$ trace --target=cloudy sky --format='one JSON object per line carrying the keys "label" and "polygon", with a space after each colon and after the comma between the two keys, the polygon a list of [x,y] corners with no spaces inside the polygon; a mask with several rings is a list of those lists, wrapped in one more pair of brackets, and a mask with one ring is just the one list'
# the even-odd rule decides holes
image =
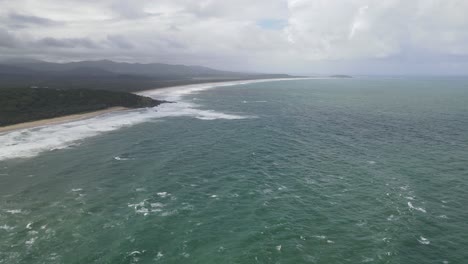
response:
{"label": "cloudy sky", "polygon": [[132,62],[159,62],[201,65],[230,70],[311,74],[345,73],[354,74],[468,74],[468,0],[152,0],[0,0],[0,57],[28,57],[56,61],[67,61],[89,59],[107,59]]}

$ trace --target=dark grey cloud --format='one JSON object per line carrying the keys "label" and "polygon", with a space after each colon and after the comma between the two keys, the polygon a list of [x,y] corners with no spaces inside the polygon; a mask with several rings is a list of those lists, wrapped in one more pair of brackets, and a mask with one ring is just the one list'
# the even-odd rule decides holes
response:
{"label": "dark grey cloud", "polygon": [[101,47],[98,45],[93,41],[89,39],[85,38],[59,38],[47,37],[41,39],[36,42],[36,44],[43,47],[64,48],[80,48],[95,49]]}
{"label": "dark grey cloud", "polygon": [[27,15],[16,13],[10,13],[7,17],[7,22],[6,23],[11,27],[15,28],[19,28],[31,26],[55,26],[62,25],[63,23],[46,18],[32,15]]}

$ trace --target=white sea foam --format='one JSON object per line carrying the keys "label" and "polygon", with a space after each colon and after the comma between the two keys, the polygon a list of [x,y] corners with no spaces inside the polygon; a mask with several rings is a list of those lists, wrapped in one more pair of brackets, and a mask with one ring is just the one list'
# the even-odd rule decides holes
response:
{"label": "white sea foam", "polygon": [[14,229],[14,227],[9,226],[5,224],[0,226],[0,230],[2,230],[9,231]]}
{"label": "white sea foam", "polygon": [[128,158],[124,158],[117,156],[113,158],[116,160],[121,161],[131,160]]}
{"label": "white sea foam", "polygon": [[418,238],[418,242],[422,244],[426,245],[430,244],[430,241],[428,239],[421,236],[419,240]]}
{"label": "white sea foam", "polygon": [[157,195],[163,198],[167,198],[165,197],[172,195],[170,193],[164,192],[158,192]]}
{"label": "white sea foam", "polygon": [[135,211],[135,213],[144,215],[145,216],[149,215],[152,213],[157,213],[163,212],[162,214],[164,217],[164,213],[166,213],[168,213],[163,211],[163,209],[166,205],[162,203],[158,202],[153,202],[151,203],[146,199],[141,202],[133,204],[128,204],[128,207],[133,207]]}
{"label": "white sea foam", "polygon": [[34,237],[30,239],[25,242],[25,244],[29,246],[33,244],[34,244],[37,239],[37,237]]}
{"label": "white sea foam", "polygon": [[237,85],[270,81],[290,80],[292,79],[272,79],[268,80],[260,80],[238,81],[214,83],[181,86],[145,91],[138,94],[154,98],[174,102],[174,103],[163,104],[155,108],[122,111],[104,114],[93,118],[65,123],[12,131],[4,133],[0,133],[0,160],[33,157],[43,152],[67,148],[78,144],[80,140],[107,132],[149,121],[157,118],[186,116],[204,120],[227,119],[231,120],[247,118],[252,118],[249,116],[223,113],[210,110],[198,109],[198,105],[194,104],[188,100],[184,101],[183,96],[218,87]]}
{"label": "white sea foam", "polygon": [[152,203],[149,205],[153,208],[160,208],[166,206],[164,204],[157,202],[156,203]]}
{"label": "white sea foam", "polygon": [[18,214],[22,213],[22,210],[20,209],[14,209],[10,210],[5,210],[5,212],[12,214]]}
{"label": "white sea foam", "polygon": [[156,258],[153,260],[157,260],[156,261],[160,259],[164,256],[162,252],[158,252]]}
{"label": "white sea foam", "polygon": [[424,208],[418,207],[413,206],[411,202],[409,202],[407,203],[409,208],[413,210],[416,210],[421,212],[426,213],[426,210]]}

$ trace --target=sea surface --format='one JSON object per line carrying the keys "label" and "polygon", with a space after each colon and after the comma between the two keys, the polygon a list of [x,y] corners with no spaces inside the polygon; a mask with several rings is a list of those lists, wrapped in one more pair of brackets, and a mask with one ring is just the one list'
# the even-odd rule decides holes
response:
{"label": "sea surface", "polygon": [[319,79],[192,85],[148,92],[143,94],[175,102],[155,108],[111,113],[88,120],[0,134],[0,263],[202,263],[403,263],[468,263],[468,80],[453,78],[378,78]]}

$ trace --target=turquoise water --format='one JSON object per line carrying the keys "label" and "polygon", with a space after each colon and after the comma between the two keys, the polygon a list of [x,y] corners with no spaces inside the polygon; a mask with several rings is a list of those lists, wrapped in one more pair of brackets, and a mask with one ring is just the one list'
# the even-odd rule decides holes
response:
{"label": "turquoise water", "polygon": [[[331,80],[322,79],[256,83],[218,88],[184,95],[182,102],[161,108],[156,116],[109,131],[96,128],[105,121],[148,116],[146,112],[113,115],[93,121],[95,125],[80,125],[71,130],[62,126],[58,130],[93,135],[60,147],[51,143],[54,149],[25,152],[32,142],[14,155],[13,147],[21,148],[23,137],[31,137],[37,142],[56,134],[40,129],[0,137],[9,151],[0,162],[0,263],[468,263],[468,80],[454,79],[409,80],[401,79],[373,79]],[[61,137],[76,138],[71,132],[62,132]],[[87,133],[91,129],[100,133]]]}

